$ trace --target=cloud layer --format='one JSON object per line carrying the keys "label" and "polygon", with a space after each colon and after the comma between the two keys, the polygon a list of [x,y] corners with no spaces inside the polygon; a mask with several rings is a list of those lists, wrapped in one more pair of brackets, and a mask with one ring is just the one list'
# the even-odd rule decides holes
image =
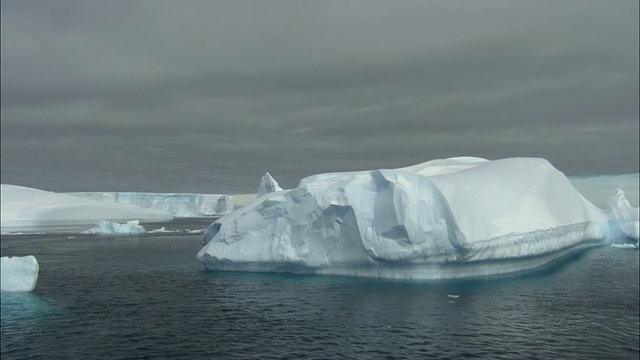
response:
{"label": "cloud layer", "polygon": [[261,175],[268,170],[285,186],[292,187],[299,178],[316,172],[403,166],[441,157],[468,155],[495,158],[515,156],[542,156],[569,175],[638,173],[638,3],[634,1],[445,1],[184,1],[7,1],[1,4],[2,182],[62,191],[119,190],[144,191],[248,192],[255,189]]}

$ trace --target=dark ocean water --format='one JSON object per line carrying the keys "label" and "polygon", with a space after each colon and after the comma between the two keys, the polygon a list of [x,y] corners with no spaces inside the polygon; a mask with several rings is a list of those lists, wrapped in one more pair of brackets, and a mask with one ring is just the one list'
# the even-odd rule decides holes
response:
{"label": "dark ocean water", "polygon": [[[367,359],[382,358],[442,358],[637,359],[639,354],[639,279],[638,250],[604,247],[594,248],[550,270],[522,277],[486,280],[416,283],[339,277],[268,274],[206,272],[194,256],[203,245],[199,234],[163,233],[124,237],[54,234],[1,236],[2,256],[35,254],[40,264],[40,274],[36,290],[30,294],[2,294],[2,359],[110,359],[327,358]],[[210,221],[187,220],[164,225],[168,228],[204,229]],[[153,230],[161,225],[145,226]]]}

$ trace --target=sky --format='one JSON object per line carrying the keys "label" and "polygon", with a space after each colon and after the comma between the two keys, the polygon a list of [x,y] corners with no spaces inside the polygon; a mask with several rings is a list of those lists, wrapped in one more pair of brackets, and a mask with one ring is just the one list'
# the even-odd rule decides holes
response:
{"label": "sky", "polygon": [[268,171],[285,188],[294,187],[300,178],[322,172],[402,167],[438,158],[470,155],[492,159],[511,157],[544,157],[568,176],[638,174],[639,115],[638,0],[469,1],[317,1],[313,0],[227,1],[134,1],[2,0],[1,6],[1,182],[54,191],[129,191],[227,193],[255,192],[262,175]]}

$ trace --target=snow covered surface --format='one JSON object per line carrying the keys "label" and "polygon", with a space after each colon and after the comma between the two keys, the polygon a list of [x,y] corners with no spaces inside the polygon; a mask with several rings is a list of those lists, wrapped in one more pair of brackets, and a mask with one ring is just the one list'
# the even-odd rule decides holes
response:
{"label": "snow covered surface", "polygon": [[587,201],[561,172],[544,159],[532,158],[514,158],[491,161],[479,158],[461,157],[433,161],[398,169],[319,174],[302,179],[295,189],[268,193],[213,223],[203,236],[205,245],[197,256],[206,268],[214,270],[314,273],[405,279],[434,279],[482,276],[522,271],[545,265],[582,248],[607,243],[611,215]]}
{"label": "snow covered surface", "polygon": [[82,232],[85,234],[114,235],[123,235],[144,234],[145,230],[143,226],[139,225],[139,220],[132,220],[122,224],[106,221],[100,221],[92,228]]}
{"label": "snow covered surface", "polygon": [[169,211],[158,209],[144,209],[137,206],[128,204],[112,203],[85,198],[62,193],[56,193],[20,186],[1,184],[1,219],[0,226],[2,233],[53,231],[82,231],[102,220],[107,221],[122,222],[134,219],[145,222],[158,222],[169,221],[173,219],[173,215]]}
{"label": "snow covered surface", "polygon": [[262,178],[258,189],[257,196],[258,197],[265,195],[269,193],[275,192],[283,190],[279,185],[277,181],[267,172]]}
{"label": "snow covered surface", "polygon": [[101,201],[135,205],[142,208],[162,209],[170,212],[176,217],[203,217],[220,216],[230,213],[234,208],[233,197],[228,195],[216,194],[165,193],[116,192],[74,192],[68,194]]}
{"label": "snow covered surface", "polygon": [[17,257],[1,257],[1,268],[0,272],[1,290],[3,292],[29,292],[34,290],[38,278],[39,266],[37,259],[34,256],[30,255],[29,256]]}

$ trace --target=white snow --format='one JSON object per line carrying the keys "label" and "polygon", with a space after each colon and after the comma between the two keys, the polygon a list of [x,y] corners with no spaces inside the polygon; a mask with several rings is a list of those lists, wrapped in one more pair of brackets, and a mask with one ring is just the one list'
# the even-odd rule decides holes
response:
{"label": "white snow", "polygon": [[100,221],[92,228],[81,233],[85,234],[113,235],[126,235],[141,234],[145,233],[144,227],[140,225],[138,220],[132,220],[122,224],[106,221]]}
{"label": "white snow", "polygon": [[260,197],[266,194],[283,190],[279,185],[277,181],[267,172],[262,178],[257,193],[257,197]]}
{"label": "white snow", "polygon": [[1,288],[1,292],[29,292],[34,290],[38,278],[39,266],[37,259],[34,256],[30,255],[29,256],[17,257],[0,257],[1,267],[0,274]]}
{"label": "white snow", "polygon": [[2,233],[35,232],[40,232],[44,230],[69,231],[79,232],[101,220],[119,222],[135,219],[145,222],[159,222],[172,220],[173,216],[170,212],[159,209],[144,209],[134,205],[104,202],[62,193],[56,193],[20,186],[1,184],[1,217],[0,226]]}
{"label": "white snow", "polygon": [[114,192],[74,192],[67,194],[101,201],[135,205],[142,208],[149,208],[166,210],[172,213],[174,217],[180,218],[187,217],[204,217],[219,216],[227,214],[234,209],[233,197],[228,195],[218,194],[167,193]]}
{"label": "white snow", "polygon": [[561,172],[542,158],[513,158],[491,161],[479,158],[461,157],[426,162],[418,165],[397,169],[319,174],[302,179],[295,189],[268,193],[213,223],[203,236],[206,244],[196,257],[210,270],[258,271],[334,274],[390,278],[435,279],[490,275],[522,271],[541,266],[585,247],[604,244],[610,232],[608,225],[609,214],[586,200]]}

